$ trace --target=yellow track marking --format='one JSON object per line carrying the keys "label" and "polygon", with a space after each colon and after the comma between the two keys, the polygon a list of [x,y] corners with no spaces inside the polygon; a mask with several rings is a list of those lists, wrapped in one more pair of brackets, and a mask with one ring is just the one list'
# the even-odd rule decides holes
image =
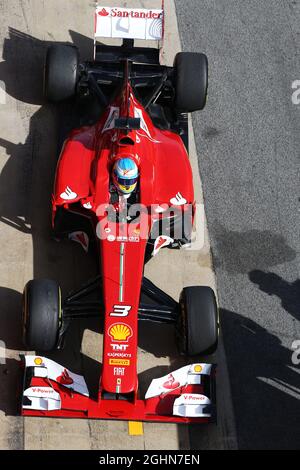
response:
{"label": "yellow track marking", "polygon": [[143,423],[141,422],[135,422],[131,421],[129,422],[128,423],[128,431],[129,435],[134,436],[140,436],[144,434],[143,427]]}

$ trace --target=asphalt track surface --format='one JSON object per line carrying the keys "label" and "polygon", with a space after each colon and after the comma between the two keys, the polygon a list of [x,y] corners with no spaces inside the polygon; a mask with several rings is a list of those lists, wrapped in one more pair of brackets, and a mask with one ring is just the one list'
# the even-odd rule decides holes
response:
{"label": "asphalt track surface", "polygon": [[[292,363],[292,343],[300,338],[299,221],[300,106],[292,103],[292,83],[300,78],[300,1],[254,0],[243,1],[237,0],[176,0],[177,15],[183,51],[203,51],[208,55],[210,66],[210,83],[208,104],[205,111],[194,116],[193,120],[215,269],[221,310],[221,319],[231,387],[239,449],[300,449],[300,370],[298,365]],[[191,434],[192,447],[198,445]]]}

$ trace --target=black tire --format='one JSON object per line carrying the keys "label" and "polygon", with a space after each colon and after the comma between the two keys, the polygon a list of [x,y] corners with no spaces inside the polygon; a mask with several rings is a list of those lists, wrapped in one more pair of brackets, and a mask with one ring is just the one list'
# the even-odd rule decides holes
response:
{"label": "black tire", "polygon": [[69,45],[55,45],[48,48],[46,57],[44,81],[44,93],[46,98],[50,101],[57,102],[65,100],[75,95],[78,72],[79,56],[77,47]]}
{"label": "black tire", "polygon": [[207,98],[208,80],[208,60],[206,55],[201,53],[191,53],[183,52],[177,54],[175,58],[174,69],[175,67],[175,108],[181,112],[192,112],[202,110],[205,106]]}
{"label": "black tire", "polygon": [[180,352],[189,356],[204,355],[212,354],[217,349],[218,341],[218,311],[216,299],[213,290],[209,287],[188,287],[183,290],[180,299],[180,308],[177,325],[177,339]]}
{"label": "black tire", "polygon": [[28,350],[39,351],[51,351],[57,348],[58,341],[58,336],[61,317],[61,297],[59,285],[55,281],[47,280],[32,280],[27,283],[24,289],[23,296],[23,338],[24,344]]}

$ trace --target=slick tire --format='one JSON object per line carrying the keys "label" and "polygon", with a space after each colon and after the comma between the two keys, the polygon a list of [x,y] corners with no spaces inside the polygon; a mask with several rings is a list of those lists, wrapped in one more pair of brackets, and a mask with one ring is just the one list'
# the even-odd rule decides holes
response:
{"label": "slick tire", "polygon": [[181,52],[176,55],[174,64],[175,76],[175,107],[179,112],[186,113],[202,110],[205,106],[207,98],[208,82],[208,60],[206,55],[201,53],[197,53]]}
{"label": "slick tire", "polygon": [[49,47],[47,51],[44,74],[44,94],[47,100],[53,102],[58,102],[66,100],[70,98],[75,94],[78,75],[79,56],[77,47],[67,45],[55,45]]}
{"label": "slick tire", "polygon": [[182,292],[179,303],[180,307],[176,329],[177,335],[177,341],[180,352],[188,356],[205,355],[212,354],[217,349],[218,341],[218,311],[216,299],[213,290],[209,287],[186,287]]}
{"label": "slick tire", "polygon": [[24,344],[28,350],[45,352],[57,349],[59,329],[61,318],[61,295],[59,286],[55,281],[47,280],[32,280],[26,284],[23,294],[23,340]]}

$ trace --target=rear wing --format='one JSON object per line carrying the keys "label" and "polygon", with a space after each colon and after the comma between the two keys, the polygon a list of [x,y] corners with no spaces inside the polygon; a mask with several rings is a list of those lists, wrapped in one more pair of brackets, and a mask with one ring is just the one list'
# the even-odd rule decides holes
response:
{"label": "rear wing", "polygon": [[164,0],[162,0],[162,9],[139,9],[115,7],[104,7],[97,4],[95,14],[95,36],[94,41],[96,50],[96,43],[99,38],[108,38],[128,40],[145,40],[158,41],[161,48],[164,35]]}

